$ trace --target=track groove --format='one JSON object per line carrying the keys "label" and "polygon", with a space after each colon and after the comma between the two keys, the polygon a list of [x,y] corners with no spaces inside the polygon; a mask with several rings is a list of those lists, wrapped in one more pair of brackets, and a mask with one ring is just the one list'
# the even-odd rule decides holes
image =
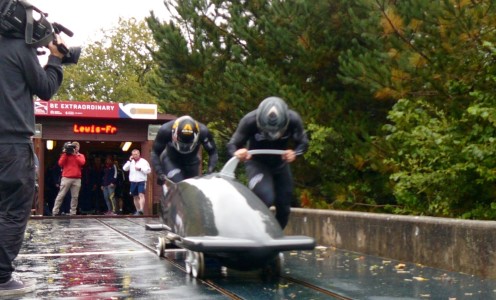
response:
{"label": "track groove", "polygon": [[[281,275],[280,278],[293,283],[301,286],[318,292],[335,299],[348,300],[353,299],[325,289],[308,282],[290,277],[291,276]],[[139,245],[156,254],[156,250],[155,248],[136,239],[130,235],[112,226],[104,221],[106,219],[98,218],[94,220],[96,220],[100,223],[105,226],[135,243]],[[231,299],[244,299],[244,298],[217,285],[214,281],[207,279],[196,279],[198,280],[206,285]],[[185,272],[187,272],[183,266],[172,259],[168,258],[159,258],[166,260],[174,266]],[[143,226],[143,224],[133,221],[129,219],[124,219],[127,221],[136,225]]]}

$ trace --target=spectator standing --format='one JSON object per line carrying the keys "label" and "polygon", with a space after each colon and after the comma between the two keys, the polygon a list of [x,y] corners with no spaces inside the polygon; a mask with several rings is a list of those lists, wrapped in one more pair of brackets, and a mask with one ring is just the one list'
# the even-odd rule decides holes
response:
{"label": "spectator standing", "polygon": [[87,161],[82,169],[81,186],[78,203],[79,207],[79,212],[84,215],[93,214],[98,214],[98,204],[96,199],[98,194],[96,190],[100,180],[100,176],[95,169],[94,165],[87,159]]}
{"label": "spectator standing", "polygon": [[104,169],[103,170],[102,185],[101,187],[107,208],[107,212],[104,214],[111,215],[116,215],[118,211],[115,195],[115,192],[117,180],[117,169],[113,162],[112,158],[107,157],[105,163]]}
{"label": "spectator standing", "polygon": [[[0,26],[0,104],[1,108],[0,113],[0,282],[0,298],[30,292],[35,289],[35,282],[19,278],[13,274],[15,270],[13,262],[20,251],[30,214],[35,192],[35,163],[33,144],[31,138],[35,133],[35,122],[33,100],[34,94],[44,100],[49,100],[55,94],[62,82],[63,77],[62,62],[64,54],[59,51],[53,40],[47,46],[50,52],[47,63],[44,68],[40,65],[35,48],[26,44],[23,29],[21,33],[14,29]],[[0,11],[3,11],[10,2],[3,0],[0,4]],[[57,34],[55,43],[64,44]]]}
{"label": "spectator standing", "polygon": [[86,161],[85,156],[79,152],[80,148],[80,144],[77,142],[69,142],[64,145],[63,152],[58,161],[59,166],[62,168],[62,174],[59,193],[57,195],[52,213],[53,217],[59,215],[59,210],[65,196],[70,189],[71,193],[70,215],[76,215],[77,213],[79,193],[81,186],[82,169]]}
{"label": "spectator standing", "polygon": [[44,215],[51,216],[54,204],[55,199],[58,193],[60,186],[61,172],[61,168],[59,167],[57,161],[47,168],[45,175],[45,194],[44,196],[45,200]]}
{"label": "spectator standing", "polygon": [[118,206],[118,214],[124,214],[125,207],[124,194],[124,187],[125,181],[126,179],[125,174],[121,167],[119,165],[118,161],[114,161],[114,164],[116,168],[117,172],[117,178],[115,192],[115,196],[116,202]]}
{"label": "spectator standing", "polygon": [[140,156],[140,151],[137,149],[133,149],[132,154],[127,162],[124,164],[123,169],[125,171],[129,171],[130,190],[130,194],[133,198],[134,203],[136,210],[135,215],[143,215],[146,201],[145,200],[145,195],[147,176],[151,171],[150,163]]}

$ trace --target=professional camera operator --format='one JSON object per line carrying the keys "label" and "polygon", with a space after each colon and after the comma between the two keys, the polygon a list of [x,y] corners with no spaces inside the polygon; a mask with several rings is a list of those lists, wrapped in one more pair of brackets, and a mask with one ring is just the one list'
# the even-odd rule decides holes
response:
{"label": "professional camera operator", "polygon": [[58,161],[59,166],[62,168],[62,175],[59,192],[55,200],[54,206],[52,211],[52,215],[55,216],[59,215],[59,209],[68,191],[70,190],[71,194],[70,215],[77,215],[78,200],[81,183],[82,169],[85,163],[85,156],[79,152],[80,146],[79,142],[68,142],[64,144],[63,151]]}
{"label": "professional camera operator", "polygon": [[36,48],[29,46],[24,39],[17,37],[13,34],[14,28],[9,27],[4,18],[9,13],[3,13],[7,7],[11,12],[11,1],[0,0],[0,104],[1,108],[0,113],[0,283],[0,298],[16,294],[21,294],[33,291],[35,287],[35,282],[31,280],[20,279],[13,273],[15,269],[13,262],[19,253],[30,214],[35,190],[35,163],[33,146],[31,138],[35,133],[33,98],[34,94],[43,100],[49,100],[56,93],[63,79],[62,60],[65,56],[56,45],[64,45],[62,39],[55,33],[55,40],[50,40],[46,46],[50,52],[46,66],[43,68],[38,60]]}

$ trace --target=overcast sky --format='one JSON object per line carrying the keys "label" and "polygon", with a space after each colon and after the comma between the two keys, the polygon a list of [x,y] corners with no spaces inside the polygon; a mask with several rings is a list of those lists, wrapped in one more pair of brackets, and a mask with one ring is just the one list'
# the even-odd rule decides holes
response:
{"label": "overcast sky", "polygon": [[[104,28],[110,28],[117,24],[119,17],[128,18],[134,17],[138,19],[143,19],[150,15],[150,11],[153,10],[156,16],[163,20],[168,20],[168,14],[162,0],[26,0],[48,15],[47,19],[51,22],[56,22],[66,27],[74,33],[74,37],[69,37],[64,34],[62,36],[68,46],[83,46],[98,37],[98,33]],[[40,56],[40,61],[45,61]]]}

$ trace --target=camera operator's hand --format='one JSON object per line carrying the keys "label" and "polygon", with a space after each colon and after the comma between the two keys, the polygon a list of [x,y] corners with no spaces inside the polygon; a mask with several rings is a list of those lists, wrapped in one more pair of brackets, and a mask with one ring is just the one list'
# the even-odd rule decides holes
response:
{"label": "camera operator's hand", "polygon": [[50,51],[51,55],[53,55],[60,58],[61,60],[64,56],[64,54],[60,52],[58,47],[57,44],[64,44],[64,42],[61,37],[57,34],[56,35],[56,43],[53,41],[50,42],[48,46],[48,47]]}

